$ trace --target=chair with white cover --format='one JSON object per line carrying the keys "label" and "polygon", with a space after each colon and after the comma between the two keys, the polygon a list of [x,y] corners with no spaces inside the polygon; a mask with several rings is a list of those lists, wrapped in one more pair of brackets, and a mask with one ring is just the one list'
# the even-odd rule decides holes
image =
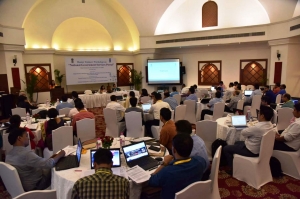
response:
{"label": "chair with white cover", "polygon": [[259,110],[261,105],[261,97],[263,96],[259,95],[254,95],[252,98],[252,102],[251,106],[245,106],[244,109],[244,115],[246,115],[248,109],[250,108],[251,114],[251,116],[256,118],[258,117],[257,114],[257,110]]}
{"label": "chair with white cover", "polygon": [[241,87],[242,91],[246,90],[246,85],[241,85]]}
{"label": "chair with white cover", "polygon": [[12,151],[13,146],[8,142],[8,137],[9,133],[6,133],[4,130],[3,133],[2,137],[3,143],[3,150],[5,150],[6,155],[11,149]]}
{"label": "chair with white cover", "polygon": [[121,132],[124,132],[125,128],[125,122],[119,122],[117,121],[117,117],[116,110],[115,110],[108,108],[104,108],[103,112],[106,125],[106,132],[105,134],[106,136],[119,137]]}
{"label": "chair with white cover", "polygon": [[19,115],[21,117],[26,117],[26,109],[25,108],[21,108],[17,107],[18,108],[11,109],[12,113],[12,115]]}
{"label": "chair with white cover", "polygon": [[281,151],[277,150],[273,150],[273,152],[272,156],[276,158],[280,161],[281,165],[281,168],[283,172],[284,173],[299,180],[300,180],[300,148],[299,150],[295,152]]}
{"label": "chair with white cover", "polygon": [[243,110],[243,108],[244,100],[242,99],[238,101],[237,106],[238,111],[239,110]]}
{"label": "chair with white cover", "polygon": [[204,119],[205,120],[210,120],[215,121],[220,118],[223,117],[224,111],[225,103],[221,102],[217,102],[219,103],[214,104],[214,108],[213,115],[211,115],[205,114]]}
{"label": "chair with white cover", "polygon": [[86,90],[83,92],[87,95],[89,95],[93,94],[91,90]]}
{"label": "chair with white cover", "polygon": [[125,113],[125,120],[127,132],[127,137],[131,137],[133,138],[140,137],[144,137],[144,127],[142,124],[142,116],[140,112],[132,111],[131,112]]}
{"label": "chair with white cover", "polygon": [[188,121],[192,124],[195,124],[196,122],[196,104],[195,100],[185,100],[184,103],[185,106],[186,104],[186,110],[184,119]]}
{"label": "chair with white cover", "polygon": [[291,108],[286,107],[282,108],[279,108],[277,111],[278,114],[277,115],[278,120],[277,123],[277,128],[278,130],[282,130],[286,129],[289,125],[290,124],[290,120],[294,117],[293,113],[293,109]]}
{"label": "chair with white cover", "polygon": [[235,154],[233,162],[233,177],[241,181],[245,182],[250,186],[254,187],[256,189],[260,189],[260,187],[269,182],[273,180],[270,168],[269,162],[272,155],[276,130],[272,129],[265,133],[262,137],[260,148],[259,157],[247,157]]}
{"label": "chair with white cover", "polygon": [[255,90],[253,85],[247,85],[246,88],[246,90]]}
{"label": "chair with white cover", "polygon": [[172,96],[174,97],[172,98],[176,99],[178,106],[180,104],[181,100],[181,95],[177,94],[176,94]]}
{"label": "chair with white cover", "polygon": [[30,191],[22,194],[14,198],[15,199],[42,199],[40,198],[45,199],[57,199],[56,190],[39,190],[35,191]]}
{"label": "chair with white cover", "polygon": [[95,119],[86,118],[78,121],[76,121],[77,137],[78,138],[80,138],[81,142],[82,142],[93,139],[96,137],[95,126]]}
{"label": "chair with white cover", "polygon": [[176,107],[175,110],[175,122],[179,120],[184,120],[186,112],[186,105],[180,105]]}
{"label": "chair with white cover", "polygon": [[59,115],[64,115],[68,116],[70,111],[72,108],[61,108],[63,109],[59,109]]}
{"label": "chair with white cover", "polygon": [[164,122],[160,121],[159,126],[154,126],[156,125],[151,126],[151,131],[154,139],[155,138],[157,140],[161,139],[160,138],[160,132],[163,125],[163,123]]}
{"label": "chair with white cover", "polygon": [[12,198],[13,198],[25,192],[24,191],[24,190],[18,174],[17,170],[12,166],[3,162],[0,162],[0,175],[3,182],[8,192]]}
{"label": "chair with white cover", "polygon": [[152,99],[148,96],[143,96],[145,97],[141,97],[141,103],[145,104],[146,103],[150,103],[148,102]]}
{"label": "chair with white cover", "polygon": [[211,173],[209,179],[210,180],[196,182],[188,186],[175,194],[175,199],[184,199],[195,198],[195,196],[201,196],[201,198],[210,199],[221,199],[219,191],[218,182],[218,174],[221,155],[222,146],[220,146],[217,150],[214,156],[211,169]]}
{"label": "chair with white cover", "polygon": [[[73,127],[71,126],[64,126],[57,128],[58,129],[52,131],[52,135],[53,151],[54,155],[56,153],[63,148],[64,148],[69,145],[72,146],[73,144]],[[78,127],[77,128],[78,130]]]}
{"label": "chair with white cover", "polygon": [[171,120],[175,121],[174,120],[174,117],[175,113],[174,115],[175,111],[173,110],[171,110]]}
{"label": "chair with white cover", "polygon": [[213,121],[205,120],[201,121],[198,121],[196,124],[196,135],[198,135],[204,141],[206,148],[207,153],[209,160],[212,160],[212,155],[211,146],[213,142],[217,139],[217,122]]}
{"label": "chair with white cover", "polygon": [[282,94],[281,96],[281,94],[277,94],[275,103],[277,104],[281,103]]}
{"label": "chair with white cover", "polygon": [[31,110],[32,114],[33,115],[37,114],[41,111],[48,110],[46,109],[33,109]]}

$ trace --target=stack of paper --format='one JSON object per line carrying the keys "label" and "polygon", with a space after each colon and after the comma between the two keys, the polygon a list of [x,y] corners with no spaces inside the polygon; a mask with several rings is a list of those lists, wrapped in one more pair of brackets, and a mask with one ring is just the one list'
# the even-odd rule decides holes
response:
{"label": "stack of paper", "polygon": [[136,183],[138,184],[148,181],[150,177],[150,174],[146,171],[137,165],[127,170],[128,177]]}

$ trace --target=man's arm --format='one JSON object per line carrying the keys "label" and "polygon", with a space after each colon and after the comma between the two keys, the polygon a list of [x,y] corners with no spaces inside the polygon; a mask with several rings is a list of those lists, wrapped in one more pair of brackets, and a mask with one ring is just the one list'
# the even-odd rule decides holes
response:
{"label": "man's arm", "polygon": [[244,137],[248,137],[252,135],[253,135],[253,131],[257,130],[259,130],[254,127],[248,127],[250,128],[246,128],[241,131],[241,133]]}
{"label": "man's arm", "polygon": [[172,155],[169,155],[165,156],[163,161],[163,165],[162,165],[156,169],[156,171],[151,175],[154,175],[160,172],[164,167],[169,165],[170,162],[174,160],[174,157]]}
{"label": "man's arm", "polygon": [[290,127],[286,133],[281,133],[284,135],[280,137],[282,138],[277,138],[279,142],[280,141],[289,142],[294,140],[295,139],[300,136],[300,125],[296,123],[293,123],[291,127]]}
{"label": "man's arm", "polygon": [[126,108],[124,107],[120,104],[117,106],[116,105],[116,109],[121,111],[124,112],[125,112]]}
{"label": "man's arm", "polygon": [[62,149],[62,151],[56,155],[55,156],[55,157],[47,159],[43,158],[42,158],[38,156],[33,152],[29,152],[26,158],[27,164],[29,166],[31,166],[37,168],[53,168],[55,164],[59,159],[65,155],[65,153]]}
{"label": "man's arm", "polygon": [[165,146],[166,147],[169,137],[169,136],[165,128],[162,128],[160,134],[160,141],[159,141],[161,145]]}

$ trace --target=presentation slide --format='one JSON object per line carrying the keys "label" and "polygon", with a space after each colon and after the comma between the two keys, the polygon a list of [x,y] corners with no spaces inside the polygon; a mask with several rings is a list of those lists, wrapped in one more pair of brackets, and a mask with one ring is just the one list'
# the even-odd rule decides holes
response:
{"label": "presentation slide", "polygon": [[116,62],[114,58],[108,58],[86,57],[66,57],[65,60],[66,77],[66,81],[67,85],[91,84],[98,83],[106,83],[117,82],[117,75]]}
{"label": "presentation slide", "polygon": [[179,84],[180,82],[180,64],[179,59],[161,59],[159,60],[148,60],[148,84]]}

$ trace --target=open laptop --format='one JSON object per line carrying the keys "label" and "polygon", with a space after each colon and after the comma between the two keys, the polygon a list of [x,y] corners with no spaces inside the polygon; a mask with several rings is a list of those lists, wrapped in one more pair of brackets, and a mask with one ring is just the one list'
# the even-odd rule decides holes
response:
{"label": "open laptop", "polygon": [[142,108],[144,112],[148,112],[150,110],[151,106],[151,104],[142,104]]}
{"label": "open laptop", "polygon": [[132,167],[137,165],[144,169],[144,170],[148,170],[159,165],[159,162],[156,160],[150,157],[149,153],[146,146],[145,142],[140,142],[138,143],[134,143],[130,145],[122,146],[123,151],[126,162],[129,167]]}
{"label": "open laptop", "polygon": [[211,88],[211,91],[214,91],[215,89],[215,87],[213,85]]}
{"label": "open laptop", "polygon": [[57,163],[55,167],[56,169],[56,171],[79,167],[80,163],[82,147],[82,144],[79,138],[78,141],[76,152],[76,155],[71,155],[61,158]]}
{"label": "open laptop", "polygon": [[246,97],[250,97],[253,91],[251,90],[245,90],[244,94]]}
{"label": "open laptop", "polygon": [[[118,148],[111,148],[110,150],[113,155],[113,167],[120,167],[121,165],[120,149]],[[91,169],[94,169],[94,154],[96,153],[97,149],[92,149],[94,150],[90,150],[90,159],[91,161],[90,160]]]}
{"label": "open laptop", "polygon": [[232,123],[232,125],[233,127],[241,129],[241,128],[245,128],[249,127],[247,125],[246,116],[244,115],[235,115],[231,117]]}

